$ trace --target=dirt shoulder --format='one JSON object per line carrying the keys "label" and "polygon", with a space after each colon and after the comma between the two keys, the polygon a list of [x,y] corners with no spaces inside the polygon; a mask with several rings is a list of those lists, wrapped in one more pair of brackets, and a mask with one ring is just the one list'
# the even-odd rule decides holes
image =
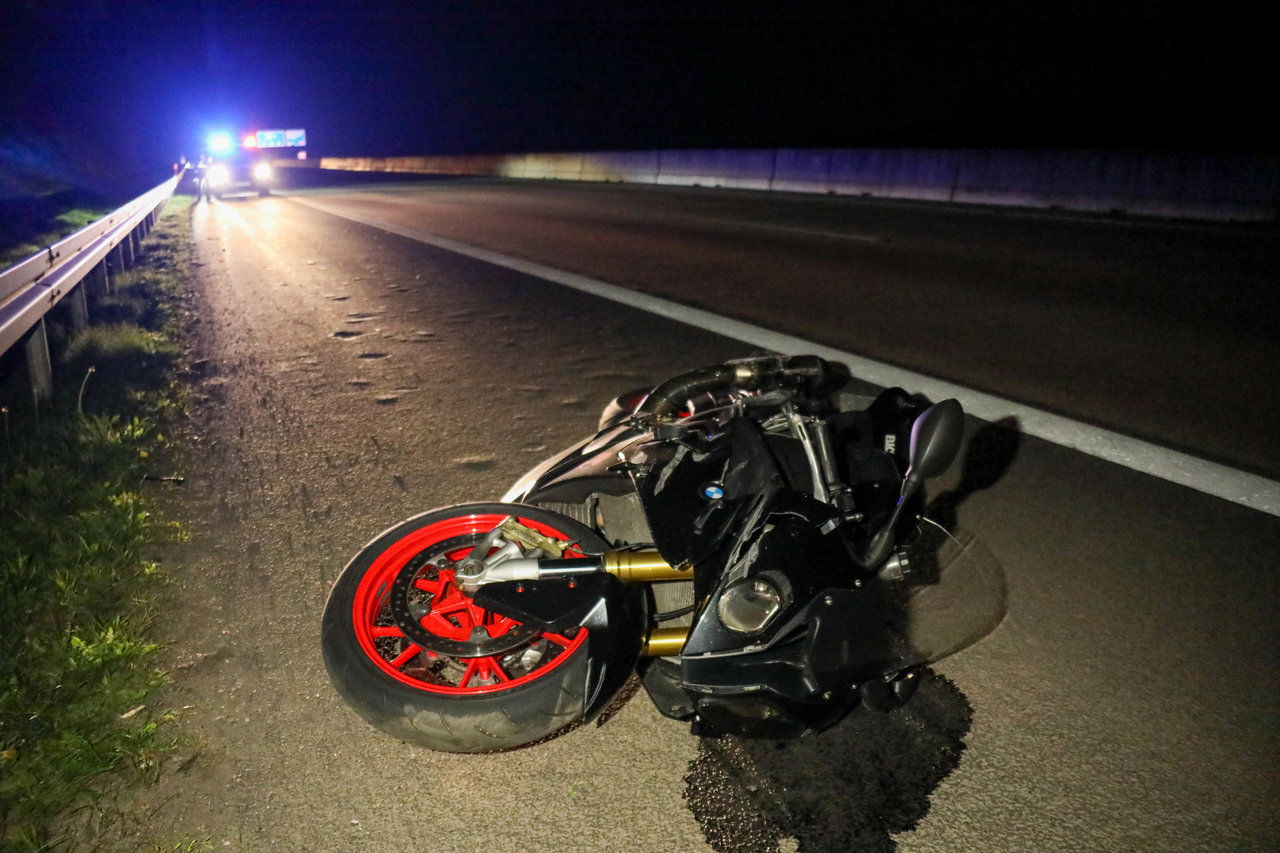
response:
{"label": "dirt shoulder", "polygon": [[[215,849],[376,850],[551,849],[705,849],[697,824],[681,800],[683,774],[697,747],[683,727],[660,718],[647,702],[632,701],[604,728],[589,726],[534,749],[498,756],[456,756],[411,749],[371,729],[342,705],[326,679],[318,648],[319,619],[328,587],[350,555],[372,536],[401,518],[439,505],[495,497],[529,465],[588,429],[609,395],[653,378],[602,369],[572,323],[546,325],[535,312],[540,298],[521,278],[362,228],[271,198],[260,204],[203,204],[192,210],[198,253],[192,348],[194,405],[181,472],[187,484],[170,492],[172,514],[189,520],[191,539],[162,624],[173,680],[165,699],[183,712],[182,730],[192,746],[175,759],[163,782],[135,805],[150,825],[121,841],[121,849],[206,836]],[[576,322],[616,331],[607,347],[638,355],[651,339],[653,319],[629,325],[585,297],[568,299]],[[737,354],[710,336],[657,371],[689,366]]]}

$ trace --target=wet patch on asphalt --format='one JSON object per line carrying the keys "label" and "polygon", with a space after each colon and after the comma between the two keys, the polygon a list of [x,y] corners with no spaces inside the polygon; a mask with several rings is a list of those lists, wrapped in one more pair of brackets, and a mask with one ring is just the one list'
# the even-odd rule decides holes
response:
{"label": "wet patch on asphalt", "polygon": [[496,464],[496,459],[492,457],[467,457],[456,460],[456,464],[460,467],[475,471],[483,471],[492,469]]}
{"label": "wet patch on asphalt", "polygon": [[370,360],[384,359],[389,357],[388,353],[372,351],[367,351],[365,352],[361,352],[357,357],[361,359]]}
{"label": "wet patch on asphalt", "polygon": [[928,811],[930,794],[957,767],[972,720],[972,709],[962,692],[946,678],[927,670],[911,703],[886,715],[858,707],[838,725],[817,735],[795,740],[748,740],[734,737],[704,738],[685,778],[684,800],[699,824],[707,843],[718,853],[777,853],[796,840],[800,853],[836,853],[840,851],[893,851],[898,846],[891,835],[913,829]]}
{"label": "wet patch on asphalt", "polygon": [[399,396],[394,394],[383,394],[385,395],[380,395],[375,398],[375,402],[380,405],[391,405],[397,403],[399,400]]}
{"label": "wet patch on asphalt", "polygon": [[340,330],[332,333],[330,337],[346,340],[352,339],[360,336],[364,334],[362,331],[350,330]]}

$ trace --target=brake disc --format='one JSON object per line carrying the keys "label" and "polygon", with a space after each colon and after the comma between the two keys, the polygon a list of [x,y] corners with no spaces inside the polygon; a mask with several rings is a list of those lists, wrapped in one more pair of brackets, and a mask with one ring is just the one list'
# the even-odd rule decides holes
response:
{"label": "brake disc", "polygon": [[416,611],[410,595],[417,590],[413,583],[423,572],[433,567],[440,569],[436,561],[449,552],[477,544],[484,538],[484,534],[473,534],[442,541],[410,560],[396,576],[391,585],[388,604],[392,620],[409,641],[427,650],[454,657],[465,658],[485,657],[507,653],[529,643],[541,633],[540,629],[524,625],[517,626],[496,637],[490,637],[484,628],[477,626],[471,630],[471,636],[467,641],[444,638],[432,633],[423,626],[420,620],[426,613]]}

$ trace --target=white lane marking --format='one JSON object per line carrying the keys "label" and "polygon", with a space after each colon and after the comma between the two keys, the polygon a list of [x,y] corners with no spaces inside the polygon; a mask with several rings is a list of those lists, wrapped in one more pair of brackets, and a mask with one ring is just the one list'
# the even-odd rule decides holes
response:
{"label": "white lane marking", "polygon": [[902,386],[935,399],[957,397],[968,413],[989,421],[1016,416],[1022,432],[1152,476],[1276,516],[1280,516],[1280,482],[1246,472],[945,381],[730,318],[565,271],[469,245],[417,229],[407,228],[350,213],[341,207],[312,198],[294,198],[300,204],[439,248],[581,291],[762,348],[785,354],[811,353],[847,364],[856,377],[880,386]]}

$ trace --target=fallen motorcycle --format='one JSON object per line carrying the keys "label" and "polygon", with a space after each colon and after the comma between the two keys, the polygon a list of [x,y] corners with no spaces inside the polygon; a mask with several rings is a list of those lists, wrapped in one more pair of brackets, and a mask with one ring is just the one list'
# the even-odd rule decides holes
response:
{"label": "fallen motorcycle", "polygon": [[341,697],[370,724],[402,740],[449,752],[484,752],[524,746],[598,715],[635,673],[662,715],[690,722],[694,732],[784,739],[828,728],[859,704],[885,711],[910,700],[920,667],[971,643],[997,625],[1004,612],[1000,567],[974,539],[937,534],[921,516],[923,483],[947,471],[962,444],[963,412],[954,399],[932,405],[895,387],[868,398],[848,392],[848,369],[814,356],[768,356],[716,364],[616,398],[602,413],[596,433],[535,467],[498,502],[459,505],[423,513],[386,530],[355,555],[334,583],[322,620],[322,650],[328,672]]}

